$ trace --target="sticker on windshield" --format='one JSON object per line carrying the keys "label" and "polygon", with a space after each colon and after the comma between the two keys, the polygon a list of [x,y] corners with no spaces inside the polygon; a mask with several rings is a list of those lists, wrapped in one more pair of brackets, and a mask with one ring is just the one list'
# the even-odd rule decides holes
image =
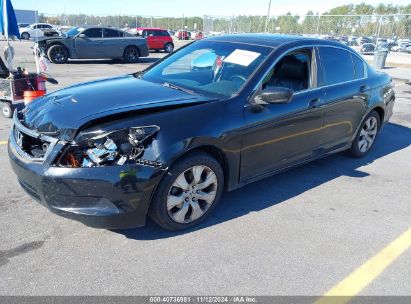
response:
{"label": "sticker on windshield", "polygon": [[262,54],[259,53],[245,50],[237,49],[234,51],[228,56],[224,59],[224,62],[236,64],[244,66],[248,66]]}

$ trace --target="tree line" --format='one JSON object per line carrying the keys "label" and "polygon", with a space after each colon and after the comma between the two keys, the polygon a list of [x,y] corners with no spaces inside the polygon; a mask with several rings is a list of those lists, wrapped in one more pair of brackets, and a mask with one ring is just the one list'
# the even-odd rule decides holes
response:
{"label": "tree line", "polygon": [[381,4],[374,6],[362,3],[357,5],[351,4],[336,7],[321,15],[316,12],[310,10],[304,16],[294,15],[290,13],[280,16],[271,16],[267,21],[267,16],[249,16],[245,15],[226,17],[205,16],[201,17],[149,17],[145,16],[117,15],[100,16],[80,14],[64,14],[51,16],[40,13],[40,21],[63,26],[100,25],[123,28],[130,27],[157,27],[169,29],[181,29],[211,31],[228,33],[245,32],[262,32],[298,34],[332,34],[337,35],[348,34],[371,36],[369,35],[411,37],[411,14],[411,4],[404,6],[388,4]]}

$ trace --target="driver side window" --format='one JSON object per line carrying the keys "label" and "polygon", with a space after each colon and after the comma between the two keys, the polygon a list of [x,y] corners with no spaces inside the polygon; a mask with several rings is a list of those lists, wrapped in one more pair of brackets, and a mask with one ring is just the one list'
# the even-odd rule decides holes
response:
{"label": "driver side window", "polygon": [[311,48],[307,48],[291,52],[282,57],[277,63],[271,72],[267,75],[263,81],[263,90],[267,87],[284,87],[292,90],[295,92],[303,91],[313,86],[313,81],[311,76],[311,72],[313,53]]}

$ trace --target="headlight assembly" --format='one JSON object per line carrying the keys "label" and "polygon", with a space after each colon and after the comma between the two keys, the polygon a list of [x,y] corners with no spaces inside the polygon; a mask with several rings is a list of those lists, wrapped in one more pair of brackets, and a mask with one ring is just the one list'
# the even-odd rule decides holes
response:
{"label": "headlight assembly", "polygon": [[160,129],[158,126],[144,126],[142,127],[133,127],[126,129],[122,129],[111,131],[99,131],[80,134],[76,140],[65,152],[60,159],[59,165],[66,167],[95,167],[111,165],[123,165],[128,162],[137,160],[143,152],[145,147]]}

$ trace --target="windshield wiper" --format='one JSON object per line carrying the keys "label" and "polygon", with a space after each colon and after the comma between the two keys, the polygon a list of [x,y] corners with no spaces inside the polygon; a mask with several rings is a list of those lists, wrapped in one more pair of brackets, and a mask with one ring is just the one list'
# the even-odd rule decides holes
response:
{"label": "windshield wiper", "polygon": [[161,84],[162,86],[177,90],[183,91],[183,92],[194,95],[199,95],[193,91],[179,86],[168,82],[165,82]]}

